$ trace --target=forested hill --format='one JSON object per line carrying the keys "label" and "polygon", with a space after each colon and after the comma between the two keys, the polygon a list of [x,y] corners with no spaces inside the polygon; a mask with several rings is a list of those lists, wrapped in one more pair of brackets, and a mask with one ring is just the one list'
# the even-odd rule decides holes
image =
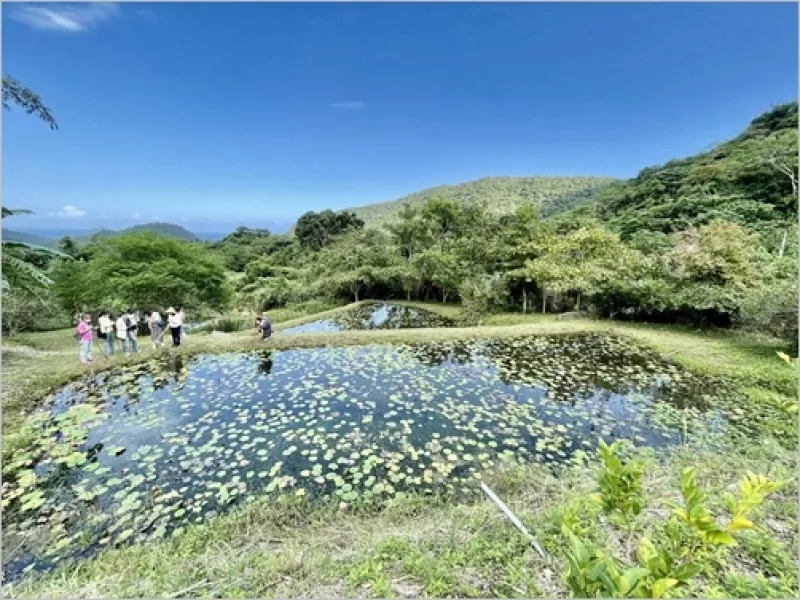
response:
{"label": "forested hill", "polygon": [[[88,235],[74,237],[73,241],[80,246],[88,244],[94,239],[144,231],[153,231],[168,236],[189,241],[199,241],[199,237],[181,226],[167,223],[149,223],[130,227],[122,230],[100,229]],[[17,241],[41,246],[54,248],[58,246],[58,239],[25,232],[21,232],[3,228],[3,239],[9,241]]]}
{"label": "forested hill", "polygon": [[614,181],[611,177],[586,177],[490,177],[456,185],[443,185],[423,190],[393,201],[373,204],[348,209],[364,221],[366,227],[378,227],[393,220],[403,205],[407,203],[413,206],[421,206],[431,198],[453,199],[464,205],[484,202],[491,211],[500,214],[509,214],[526,201],[534,202],[543,216],[549,216],[569,209],[577,205],[590,201],[593,195]]}
{"label": "forested hill", "polygon": [[181,226],[167,223],[150,223],[130,227],[119,231],[107,230],[102,230],[89,236],[85,240],[82,238],[78,241],[84,241],[88,242],[92,237],[104,237],[130,233],[135,233],[143,231],[153,231],[165,235],[189,241],[198,241],[199,237]]}
{"label": "forested hill", "polygon": [[706,152],[643,169],[637,177],[624,182],[617,182],[598,193],[590,204],[576,209],[562,218],[596,217],[627,237],[642,231],[670,233],[709,223],[714,220],[727,220],[764,233],[783,228],[788,221],[797,222],[798,103],[793,102],[779,105],[754,119],[741,135]]}
{"label": "forested hill", "polygon": [[55,248],[58,242],[54,239],[35,234],[3,228],[2,233],[2,239],[5,241],[12,241],[39,246]]}

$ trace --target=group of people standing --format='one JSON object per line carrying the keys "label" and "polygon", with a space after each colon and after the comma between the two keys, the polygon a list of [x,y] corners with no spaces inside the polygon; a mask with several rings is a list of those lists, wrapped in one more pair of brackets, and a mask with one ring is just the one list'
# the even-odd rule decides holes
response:
{"label": "group of people standing", "polygon": [[[98,320],[98,336],[106,341],[102,350],[106,356],[114,355],[118,341],[122,354],[139,353],[138,332],[140,321],[138,312],[131,308],[115,317],[110,311],[101,311]],[[150,332],[153,349],[163,346],[163,336],[168,328],[172,336],[173,347],[179,346],[184,335],[183,326],[185,315],[181,306],[176,309],[171,307],[166,310],[166,322],[158,312],[147,310],[144,314],[144,323]],[[89,364],[93,362],[92,353],[92,344],[94,336],[91,313],[84,313],[77,327],[75,335],[80,344],[79,358],[82,363]]]}

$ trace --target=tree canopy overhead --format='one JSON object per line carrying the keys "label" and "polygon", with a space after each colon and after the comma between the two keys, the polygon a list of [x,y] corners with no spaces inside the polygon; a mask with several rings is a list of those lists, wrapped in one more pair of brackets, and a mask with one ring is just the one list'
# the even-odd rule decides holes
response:
{"label": "tree canopy overhead", "polygon": [[[59,253],[51,249],[22,242],[3,240],[2,274],[2,290],[8,290],[14,287],[27,293],[36,295],[52,284],[52,280],[44,273],[34,259],[37,254],[59,255]],[[54,117],[44,105],[40,97],[32,91],[10,76],[4,74],[2,82],[2,101],[4,110],[11,110],[11,105],[16,105],[30,114],[34,114],[44,121],[54,130],[58,128]],[[29,209],[12,209],[2,206],[2,219],[15,216],[33,214]]]}
{"label": "tree canopy overhead", "polygon": [[51,130],[58,130],[58,124],[49,109],[45,106],[41,97],[12,77],[7,75],[3,75],[2,86],[2,102],[4,110],[11,110],[12,105],[19,107],[27,113],[37,116],[49,126]]}

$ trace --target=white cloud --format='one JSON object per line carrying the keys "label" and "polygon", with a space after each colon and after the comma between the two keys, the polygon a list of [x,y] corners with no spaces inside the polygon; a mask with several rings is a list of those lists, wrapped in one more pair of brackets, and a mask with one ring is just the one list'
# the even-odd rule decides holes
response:
{"label": "white cloud", "polygon": [[158,216],[153,216],[152,218],[154,222],[160,222],[161,220],[162,219]]}
{"label": "white cloud", "polygon": [[141,220],[141,216],[140,213],[137,212],[131,217],[135,220]]}
{"label": "white cloud", "polygon": [[334,108],[348,110],[358,110],[362,109],[366,107],[366,103],[362,101],[343,101],[339,102],[335,102],[330,105]]}
{"label": "white cloud", "polygon": [[95,2],[83,4],[60,4],[50,3],[45,6],[33,5],[22,5],[8,15],[13,19],[36,29],[61,31],[75,33],[85,31],[116,16],[122,12],[120,6],[114,2]]}
{"label": "white cloud", "polygon": [[100,218],[103,219],[108,219],[110,218],[107,213],[101,213]]}
{"label": "white cloud", "polygon": [[72,205],[66,205],[57,214],[58,217],[63,218],[78,218],[82,217],[86,215],[85,211],[79,209]]}

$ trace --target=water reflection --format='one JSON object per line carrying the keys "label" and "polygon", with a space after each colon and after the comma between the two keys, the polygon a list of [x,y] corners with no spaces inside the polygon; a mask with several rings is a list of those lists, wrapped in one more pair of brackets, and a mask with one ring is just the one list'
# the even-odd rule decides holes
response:
{"label": "water reflection", "polygon": [[449,327],[454,325],[453,321],[429,311],[425,310],[387,303],[366,303],[330,318],[311,322],[282,330],[283,333],[297,334],[302,333],[317,333],[353,330],[399,329],[431,327]]}

